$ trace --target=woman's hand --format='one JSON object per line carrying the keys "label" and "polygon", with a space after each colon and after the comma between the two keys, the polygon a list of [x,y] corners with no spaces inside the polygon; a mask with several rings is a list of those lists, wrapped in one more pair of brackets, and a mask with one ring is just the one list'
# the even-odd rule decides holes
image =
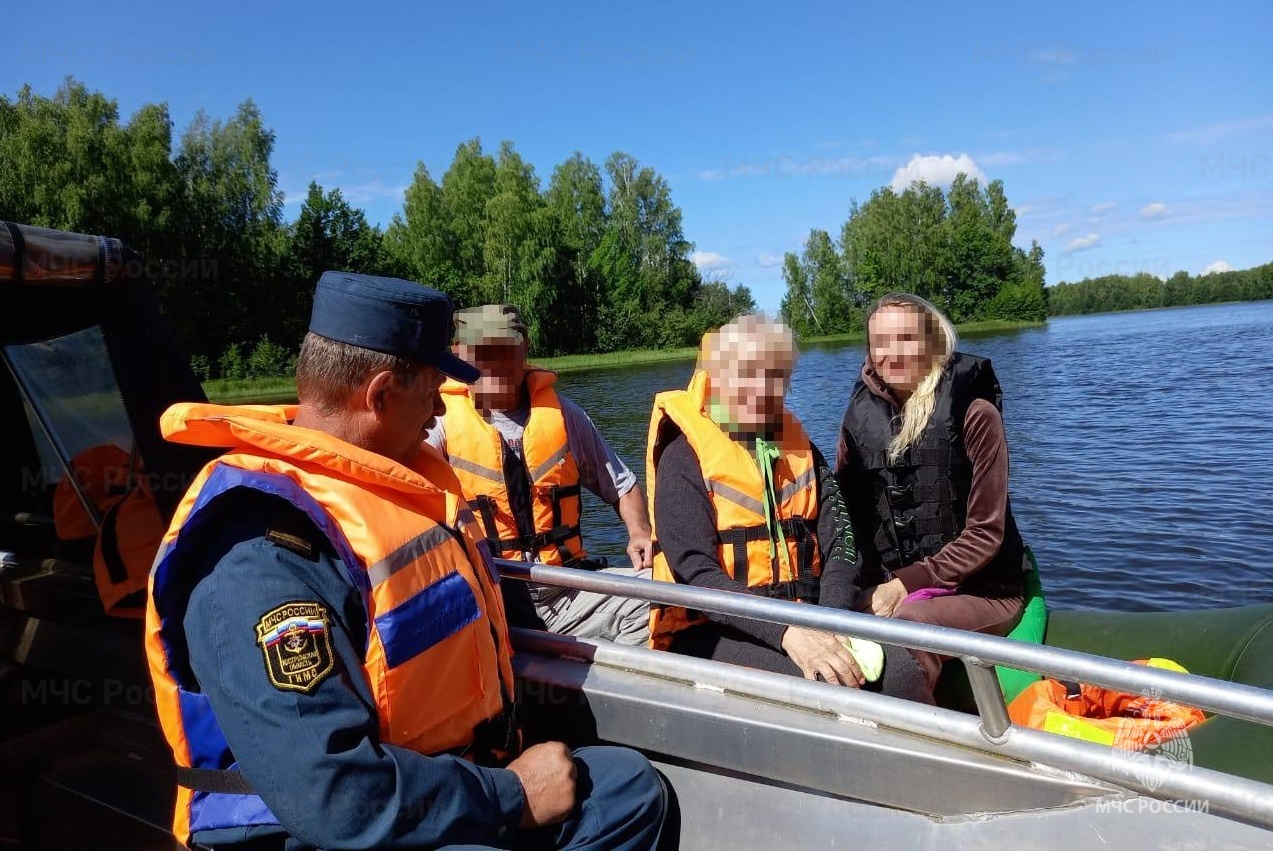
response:
{"label": "woman's hand", "polygon": [[861,608],[876,615],[887,617],[892,617],[905,599],[907,592],[901,580],[895,578],[866,590]]}
{"label": "woman's hand", "polygon": [[785,631],[782,640],[782,647],[788,656],[801,670],[807,679],[822,679],[827,682],[857,688],[864,683],[865,679],[853,656],[833,634],[820,631],[791,626]]}

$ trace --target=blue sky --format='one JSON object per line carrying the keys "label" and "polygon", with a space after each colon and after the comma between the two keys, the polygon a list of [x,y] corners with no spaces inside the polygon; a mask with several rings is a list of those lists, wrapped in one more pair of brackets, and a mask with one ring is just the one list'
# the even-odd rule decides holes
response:
{"label": "blue sky", "polygon": [[198,108],[226,118],[244,98],[254,99],[277,135],[275,162],[292,217],[310,179],[341,190],[375,222],[388,224],[419,160],[440,178],[459,142],[478,135],[489,150],[510,139],[546,184],[554,166],[577,150],[599,162],[621,149],[668,177],[700,266],[751,287],[761,308],[775,309],[782,294],[781,258],[818,226],[837,236],[852,199],[866,200],[872,189],[920,176],[942,183],[962,169],[1002,181],[1018,216],[1017,244],[1042,243],[1050,283],[1101,274],[1250,267],[1273,257],[1273,3],[940,3],[736,3],[714,7],[677,3],[284,3],[225,1],[217,4],[118,3],[104,16],[101,3],[59,2],[55,13],[13,23],[0,68],[0,89],[11,97],[24,82],[49,95],[67,74],[118,100],[124,117],[146,102],[168,102],[179,134]]}

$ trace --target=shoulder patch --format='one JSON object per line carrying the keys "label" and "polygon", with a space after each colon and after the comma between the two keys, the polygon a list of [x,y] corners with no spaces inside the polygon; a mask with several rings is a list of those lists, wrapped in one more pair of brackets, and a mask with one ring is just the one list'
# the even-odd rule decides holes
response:
{"label": "shoulder patch", "polygon": [[266,671],[271,683],[279,690],[311,693],[334,669],[334,658],[330,637],[330,618],[326,607],[319,602],[298,602],[284,604],[264,614],[256,626],[257,642],[263,651]]}

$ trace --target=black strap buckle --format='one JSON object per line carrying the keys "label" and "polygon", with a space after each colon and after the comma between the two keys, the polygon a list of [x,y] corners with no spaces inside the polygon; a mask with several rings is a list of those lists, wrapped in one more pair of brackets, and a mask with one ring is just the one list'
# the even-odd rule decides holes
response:
{"label": "black strap buckle", "polygon": [[913,507],[916,503],[914,490],[911,485],[904,486],[890,485],[885,488],[888,501],[893,507]]}

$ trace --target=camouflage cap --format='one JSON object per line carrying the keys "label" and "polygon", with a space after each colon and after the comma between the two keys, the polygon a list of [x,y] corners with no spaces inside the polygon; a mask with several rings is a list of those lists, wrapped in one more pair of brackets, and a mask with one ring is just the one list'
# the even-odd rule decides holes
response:
{"label": "camouflage cap", "polygon": [[508,341],[527,342],[527,327],[517,308],[509,304],[489,304],[463,309],[455,313],[455,342],[467,345]]}

